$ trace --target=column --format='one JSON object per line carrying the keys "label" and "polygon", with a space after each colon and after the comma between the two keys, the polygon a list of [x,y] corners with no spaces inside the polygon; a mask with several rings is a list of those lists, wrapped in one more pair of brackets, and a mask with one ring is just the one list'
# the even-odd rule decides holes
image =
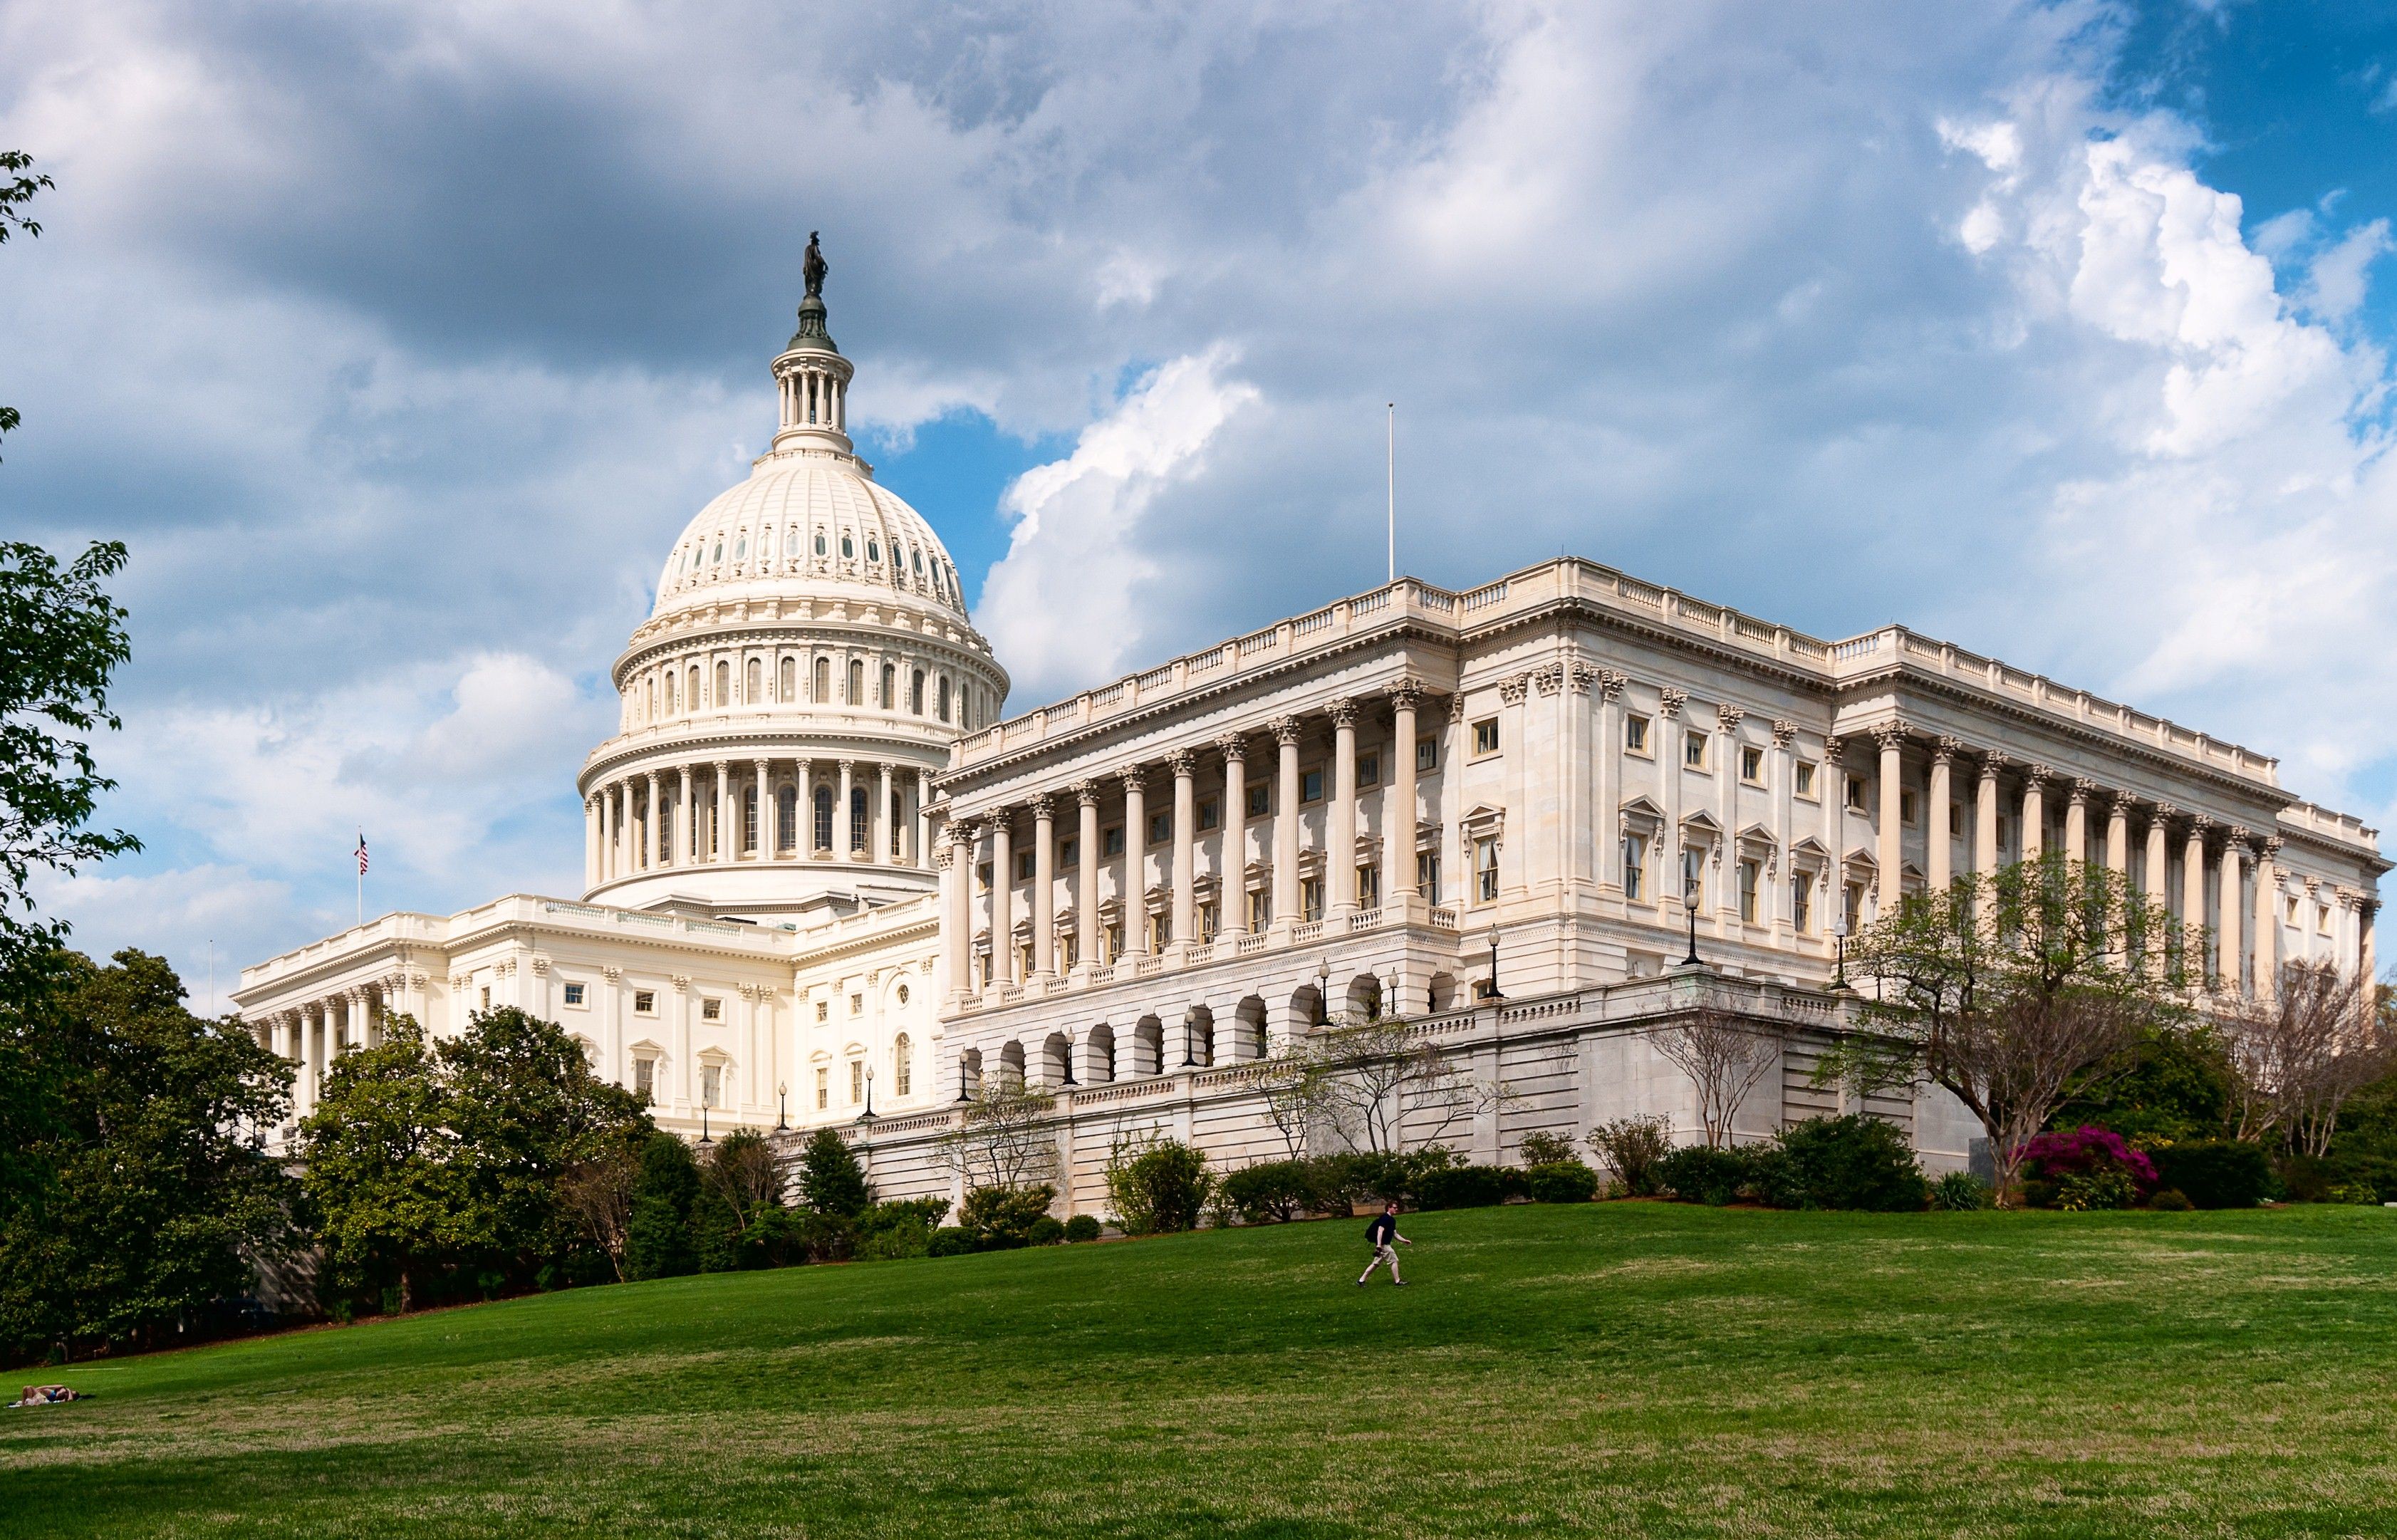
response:
{"label": "column", "polygon": [[[1598,698],[1596,797],[1599,882],[1620,899],[1624,879],[1620,827],[1622,730],[1620,702],[1627,676],[1611,670],[1601,670],[1596,683]],[[1443,861],[1453,859],[1443,851]]]}
{"label": "column", "polygon": [[2217,970],[2222,992],[2234,997],[2245,994],[2241,927],[2243,891],[2243,861],[2249,831],[2234,825],[2227,831],[2218,864],[2218,909]]}
{"label": "column", "polygon": [[[1216,739],[1216,746],[1223,758],[1223,815],[1218,878],[1219,901],[1219,931],[1232,935],[1248,933],[1246,897],[1246,837],[1245,743],[1240,733],[1227,733]],[[1412,770],[1406,783],[1412,788]]]}
{"label": "column", "polygon": [[[1356,792],[1355,731],[1356,705],[1353,700],[1343,698],[1327,703],[1334,729],[1333,797],[1328,822],[1330,837],[1326,859],[1326,899],[1328,918],[1350,914],[1356,906]],[[1510,752],[1520,759],[1521,743],[1509,744]]]}
{"label": "column", "polygon": [[1985,923],[1994,912],[1994,894],[1990,884],[1998,864],[2000,802],[2002,791],[2001,776],[2005,760],[2002,755],[1992,752],[1983,754],[1975,797],[1975,871],[1976,878],[1976,916]]}
{"label": "column", "polygon": [[2278,988],[2278,944],[2280,934],[2280,879],[2276,859],[2283,843],[2277,836],[2267,836],[2258,844],[2256,875],[2254,992],[2258,998],[2271,998]]}
{"label": "column", "polygon": [[972,931],[971,893],[974,836],[971,824],[952,824],[936,858],[941,874],[947,921],[944,942],[948,993],[953,999],[960,999],[971,993],[971,945]]}
{"label": "column", "polygon": [[1034,818],[1034,870],[1031,904],[1033,957],[1033,977],[1044,981],[1055,975],[1053,906],[1055,830],[1054,825],[1054,797],[1041,793],[1031,803]]}
{"label": "column", "polygon": [[2182,891],[2182,922],[2189,988],[2203,988],[2209,974],[2204,939],[2204,892],[2206,836],[2214,821],[2206,814],[2192,815],[2185,844]]}
{"label": "column", "polygon": [[1793,890],[1798,872],[1790,852],[1795,840],[1793,823],[1794,742],[1798,730],[1795,721],[1780,717],[1771,721],[1772,757],[1767,770],[1774,850],[1766,888],[1765,919],[1775,927],[1779,945],[1789,945],[1794,936]]}
{"label": "column", "polygon": [[1443,767],[1440,845],[1445,876],[1444,884],[1453,903],[1461,907],[1466,901],[1471,877],[1469,857],[1463,850],[1462,820],[1465,812],[1462,769],[1466,754],[1466,693],[1461,686],[1450,696],[1447,729],[1441,750]]}
{"label": "column", "polygon": [[585,796],[585,891],[596,886],[599,879],[600,820],[598,798],[596,793]]}
{"label": "column", "polygon": [[1884,917],[1894,915],[1903,895],[1902,766],[1906,726],[1902,723],[1888,723],[1873,730],[1873,736],[1879,746],[1879,826],[1876,849],[1879,891],[1879,914]]}
{"label": "column", "polygon": [[777,822],[778,803],[769,760],[759,759],[755,764],[758,806],[759,860],[773,861],[779,850]]}
{"label": "column", "polygon": [[2364,1008],[2368,1012],[2377,1006],[2376,923],[2378,900],[2367,894],[2359,898],[2357,911],[2359,971],[2364,982]]}
{"label": "column", "polygon": [[874,847],[869,855],[876,864],[895,863],[891,848],[894,827],[891,818],[892,765],[881,761],[877,766],[877,795],[872,822]]}
{"label": "column", "polygon": [[1098,963],[1099,908],[1098,866],[1100,857],[1099,810],[1100,790],[1095,782],[1082,781],[1074,786],[1078,810],[1076,917],[1077,966],[1085,971]]}
{"label": "column", "polygon": [[2110,798],[2107,834],[2107,869],[2115,875],[2127,877],[2129,857],[2129,797],[2117,794]]}
{"label": "column", "polygon": [[1725,703],[1717,704],[1718,728],[1710,759],[1717,771],[1714,780],[1717,800],[1714,815],[1722,834],[1710,858],[1716,870],[1715,904],[1720,934],[1737,935],[1738,905],[1737,841],[1741,825],[1737,814],[1738,728],[1745,716],[1744,708]]}
{"label": "column", "polygon": [[715,783],[715,800],[716,811],[713,830],[716,847],[715,860],[719,863],[728,863],[734,859],[735,846],[730,822],[730,762],[726,760],[713,761]]}
{"label": "column", "polygon": [[[838,775],[834,828],[834,859],[846,862],[856,860],[851,810],[854,760],[843,758],[837,761]],[[995,891],[1005,891],[1011,880],[1011,870],[994,872]]]}
{"label": "column", "polygon": [[646,868],[661,864],[663,858],[663,833],[659,804],[659,778],[656,770],[646,772],[645,797],[646,800],[641,826],[642,837],[641,865]]}
{"label": "column", "polygon": [[1408,678],[1396,685],[1392,691],[1394,768],[1385,797],[1382,825],[1384,903],[1415,889],[1418,819],[1417,714],[1422,692],[1421,683]]}
{"label": "column", "polygon": [[1195,899],[1196,861],[1195,785],[1196,754],[1186,749],[1170,755],[1168,764],[1173,778],[1172,895],[1172,938],[1174,943],[1185,946],[1198,942]]}
{"label": "column", "polygon": [[1299,920],[1299,723],[1296,717],[1285,716],[1271,723],[1278,747],[1277,789],[1278,801],[1273,814],[1272,906],[1271,924],[1286,929]]}
{"label": "column", "polygon": [[[1011,843],[1011,809],[993,809],[990,826],[992,841],[991,918],[992,981],[1002,985],[1017,982],[1012,937],[1013,856]],[[842,761],[842,783],[845,796],[848,783],[848,760]]]}
{"label": "column", "polygon": [[697,858],[697,829],[698,820],[692,798],[691,772],[689,764],[678,767],[677,811],[681,822],[681,837],[675,857],[675,864],[680,867],[694,864]]}
{"label": "column", "polygon": [[1951,815],[1953,759],[1962,747],[1961,741],[1946,735],[1937,739],[1931,753],[1926,804],[1923,810],[1926,844],[1926,884],[1932,893],[1946,893],[1953,879]]}
{"label": "column", "polygon": [[[2166,840],[2169,822],[2178,810],[2169,803],[2159,802],[2152,808],[2146,831],[2143,892],[2144,899],[2161,912],[2168,908],[2168,863]],[[2167,963],[2168,945],[2165,934],[2161,930],[2147,939],[2149,971],[2160,978]]]}
{"label": "column", "polygon": [[1147,952],[1145,879],[1146,811],[1145,807],[1145,767],[1135,766],[1119,772],[1125,799],[1125,833],[1122,874],[1119,882],[1119,903],[1123,917],[1125,951]]}
{"label": "column", "polygon": [[636,833],[634,818],[634,793],[632,782],[628,779],[617,783],[620,802],[616,855],[617,875],[621,877],[632,876],[637,869],[635,854]]}
{"label": "column", "polygon": [[2090,794],[2095,788],[2093,783],[2083,779],[2074,779],[2069,793],[2065,838],[2065,850],[2068,861],[2076,864],[2085,864],[2087,859],[2086,805]]}
{"label": "column", "polygon": [[[915,772],[916,787],[914,822],[915,844],[910,852],[911,864],[927,869],[932,864],[930,772],[920,768]],[[1084,860],[1095,860],[1095,846],[1086,845]]]}
{"label": "column", "polygon": [[2032,764],[2025,770],[2022,826],[2021,859],[2027,862],[2036,860],[2043,855],[2045,831],[2043,796],[2043,783],[2051,772],[2045,765]]}

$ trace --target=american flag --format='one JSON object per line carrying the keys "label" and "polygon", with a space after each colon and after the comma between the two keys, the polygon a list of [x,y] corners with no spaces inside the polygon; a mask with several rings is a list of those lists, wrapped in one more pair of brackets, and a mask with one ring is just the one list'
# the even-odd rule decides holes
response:
{"label": "american flag", "polygon": [[355,852],[358,872],[361,877],[368,872],[369,861],[367,844],[361,830]]}

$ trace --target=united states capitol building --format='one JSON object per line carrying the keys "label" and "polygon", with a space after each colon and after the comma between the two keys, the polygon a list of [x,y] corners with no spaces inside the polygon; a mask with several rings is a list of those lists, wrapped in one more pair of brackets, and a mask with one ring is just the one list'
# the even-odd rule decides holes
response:
{"label": "united states capitol building", "polygon": [[[667,551],[651,611],[613,665],[621,721],[582,767],[586,880],[578,896],[510,895],[452,916],[396,912],[245,970],[234,1000],[261,1040],[297,1065],[297,1113],[311,1109],[330,1060],[401,1012],[447,1036],[479,1010],[514,1005],[565,1025],[603,1076],[649,1093],[661,1126],[695,1136],[736,1127],[847,1130],[891,1197],[952,1191],[934,1147],[984,1084],[1052,1090],[1068,1211],[1104,1205],[1103,1164],[1118,1138],[1160,1132],[1196,1142],[1225,1167],[1284,1152],[1256,1085],[1258,1062],[1331,1017],[1396,1013],[1472,1075],[1513,1092],[1440,1133],[1480,1160],[1512,1159],[1523,1135],[1655,1112],[1695,1129],[1694,1090],[1642,1033],[1701,1001],[1746,1013],[1781,1040],[1781,1062],[1742,1109],[1744,1133],[1840,1107],[1809,1070],[1849,1008],[1833,984],[1839,934],[1870,920],[1885,898],[2053,849],[2119,870],[2205,933],[2211,987],[2251,994],[2286,958],[2375,970],[2377,831],[2281,789],[2274,758],[1896,626],[1830,642],[1569,557],[1456,592],[1407,578],[1010,716],[1008,674],[968,614],[958,575],[937,533],[860,460],[845,429],[853,367],[829,336],[818,270],[774,375],[781,421],[748,477],[702,508]],[[1908,1129],[1930,1167],[1962,1166],[1979,1128],[1945,1091],[1928,1088],[1873,1105]]]}

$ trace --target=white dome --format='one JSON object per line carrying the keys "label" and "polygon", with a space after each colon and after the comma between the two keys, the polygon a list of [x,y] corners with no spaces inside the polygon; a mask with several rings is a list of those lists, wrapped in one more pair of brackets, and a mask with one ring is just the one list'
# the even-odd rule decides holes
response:
{"label": "white dome", "polygon": [[803,448],[770,453],[756,462],[750,477],[715,498],[691,520],[675,544],[660,577],[653,618],[694,606],[765,597],[907,595],[969,625],[954,563],[928,522],[902,499],[872,480],[870,469],[852,456],[825,449]]}

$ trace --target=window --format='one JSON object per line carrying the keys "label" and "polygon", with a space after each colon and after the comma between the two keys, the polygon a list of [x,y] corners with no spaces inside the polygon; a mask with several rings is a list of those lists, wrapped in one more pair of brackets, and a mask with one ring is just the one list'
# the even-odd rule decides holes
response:
{"label": "window", "polygon": [[862,1014],[864,998],[863,994],[853,992],[849,996],[848,1013],[853,1017]]}
{"label": "window", "polygon": [[1704,770],[1708,768],[1708,735],[1700,730],[1689,730],[1684,734],[1683,763],[1686,769]]}
{"label": "window", "polygon": [[1058,842],[1057,864],[1062,868],[1070,869],[1078,864],[1079,847],[1078,837],[1066,837]]}
{"label": "window", "polygon": [[815,1070],[815,1105],[818,1110],[829,1109],[829,1066],[818,1065]]}
{"label": "window", "polygon": [[819,656],[814,663],[812,680],[812,699],[819,703],[829,702],[832,693],[830,659]]}
{"label": "window", "polygon": [[569,983],[564,985],[564,1005],[570,1007],[582,1007],[585,1005],[585,985],[579,983]]}
{"label": "window", "polygon": [[1843,894],[1843,915],[1846,932],[1853,937],[1860,927],[1863,914],[1865,886],[1860,882],[1852,881],[1845,884]]}
{"label": "window", "polygon": [[797,661],[792,658],[786,657],[781,660],[779,666],[779,698],[785,703],[795,702],[797,697]]}
{"label": "window", "polygon": [[817,1000],[815,1004],[815,1019],[820,1024],[828,1021],[829,1000]]}
{"label": "window", "polygon": [[850,797],[850,849],[861,851],[868,849],[868,808],[867,796],[864,786],[852,787]]}
{"label": "window", "polygon": [[702,1018],[705,1021],[720,1021],[723,1015],[723,1003],[720,998],[711,998],[703,999],[702,1010]]}
{"label": "window", "polygon": [[753,783],[744,788],[743,802],[743,848],[744,851],[757,850],[758,841],[758,798],[757,786]]}
{"label": "window", "polygon": [[949,679],[943,677],[937,683],[937,716],[939,720],[945,723],[951,720],[951,688]]}
{"label": "window", "polygon": [[1317,877],[1301,879],[1301,918],[1305,921],[1321,920],[1324,911],[1324,895],[1322,880]]}
{"label": "window", "polygon": [[1121,824],[1106,827],[1102,834],[1102,859],[1123,855],[1125,849],[1125,830]]}
{"label": "window", "polygon": [[2285,908],[2285,917],[2287,922],[2294,925],[2299,923],[2299,900],[2294,895],[2289,895],[2286,900]]}
{"label": "window", "polygon": [[849,1097],[850,1104],[853,1105],[863,1101],[864,1087],[864,1065],[863,1060],[851,1060],[849,1065],[850,1069]]}
{"label": "window", "polygon": [[1438,903],[1440,894],[1440,854],[1436,851],[1418,852],[1416,864],[1416,890],[1420,896],[1432,903]]}
{"label": "window", "polygon": [[722,1106],[721,1097],[722,1084],[722,1066],[715,1064],[702,1065],[702,1105],[712,1108]]}
{"label": "window", "polygon": [[889,710],[896,704],[896,666],[887,663],[881,668],[880,688],[881,691],[877,703]]}
{"label": "window", "polygon": [[1493,838],[1481,838],[1475,843],[1476,894],[1478,903],[1488,904],[1497,899],[1499,888],[1498,842]]}
{"label": "window", "polygon": [[1267,816],[1270,810],[1271,793],[1269,783],[1259,782],[1250,784],[1246,789],[1245,802],[1247,817],[1253,819]]}
{"label": "window", "polygon": [[1197,906],[1196,921],[1198,941],[1212,941],[1217,933],[1219,922],[1219,910],[1216,903],[1209,902]]}
{"label": "window", "polygon": [[833,842],[833,805],[834,794],[830,786],[819,785],[813,793],[813,849],[829,850]]}
{"label": "window", "polygon": [[1900,788],[1900,822],[1907,826],[1915,826],[1920,821],[1920,809],[1916,792],[1911,788]]}
{"label": "window", "polygon": [[1742,745],[1739,750],[1739,776],[1744,783],[1754,785],[1761,785],[1763,782],[1763,749],[1753,745]]}
{"label": "window", "polygon": [[1433,737],[1423,737],[1418,740],[1415,749],[1415,763],[1418,773],[1437,770],[1439,763],[1439,740]]}
{"label": "window", "polygon": [[1790,911],[1795,931],[1800,934],[1810,934],[1813,931],[1812,894],[1814,886],[1812,877],[1804,874],[1792,875],[1790,881]]}
{"label": "window", "polygon": [[1069,972],[1077,966],[1078,959],[1078,939],[1075,931],[1065,930],[1059,932],[1057,939],[1058,968],[1062,971]]}
{"label": "window", "polygon": [[1372,909],[1379,907],[1380,900],[1378,864],[1360,864],[1356,870],[1356,883],[1357,904],[1359,908]]}
{"label": "window", "polygon": [[645,1104],[654,1103],[655,1060],[648,1056],[634,1060],[634,1090],[637,1097]]}
{"label": "window", "polygon": [[1648,841],[1645,836],[1627,833],[1622,841],[1624,888],[1627,900],[1633,902],[1645,902],[1647,897],[1646,870],[1648,855]]}
{"label": "window", "polygon": [[854,559],[855,552],[853,535],[850,530],[843,530],[840,539],[840,554],[843,558]]}
{"label": "window", "polygon": [[1499,745],[1498,721],[1494,716],[1477,722],[1473,725],[1473,754],[1477,757],[1498,753]]}
{"label": "window", "polygon": [[1035,852],[1022,850],[1014,854],[1014,878],[1019,881],[1030,880],[1035,876]]}
{"label": "window", "polygon": [[1145,944],[1148,951],[1153,954],[1162,950],[1172,940],[1171,913],[1159,912],[1148,915]]}
{"label": "window", "polygon": [[1172,837],[1172,821],[1171,812],[1152,812],[1147,819],[1146,843],[1153,846],[1165,843]]}
{"label": "window", "polygon": [[814,533],[813,543],[813,552],[818,556],[824,556],[827,553],[826,535],[821,529]]}
{"label": "window", "polygon": [[1705,862],[1703,854],[1697,848],[1685,846],[1681,852],[1681,896],[1685,906],[1704,907],[1706,899],[1705,885]]}
{"label": "window", "polygon": [[2331,932],[2331,910],[2328,905],[2317,904],[2317,932],[2327,937]]}
{"label": "window", "polygon": [[867,559],[871,562],[878,562],[880,558],[880,551],[877,538],[869,537],[867,547]]}
{"label": "window", "polygon": [[1321,769],[1302,771],[1300,779],[1301,799],[1303,804],[1321,801],[1324,795],[1324,777]]}
{"label": "window", "polygon": [[718,661],[716,670],[714,703],[720,708],[729,703],[731,692],[731,674],[729,661]]}
{"label": "window", "polygon": [[1861,777],[1851,774],[1846,779],[1846,806],[1849,810],[1860,812],[1867,810],[1868,806],[1865,782]]}
{"label": "window", "polygon": [[1742,922],[1755,925],[1760,920],[1760,896],[1761,863],[1755,860],[1741,860],[1737,869],[1739,911]]}
{"label": "window", "polygon": [[639,990],[635,992],[634,1002],[634,1010],[636,1014],[654,1014],[656,1010],[654,991]]}
{"label": "window", "polygon": [[1269,889],[1260,888],[1246,894],[1246,909],[1249,930],[1252,932],[1261,932],[1271,924],[1271,901]]}
{"label": "window", "polygon": [[1359,788],[1368,788],[1378,784],[1379,766],[1378,753],[1368,753],[1357,757],[1357,783]]}
{"label": "window", "polygon": [[760,660],[754,658],[747,661],[745,671],[745,688],[744,700],[753,704],[763,698],[762,684],[762,665]]}
{"label": "window", "polygon": [[904,1007],[910,1000],[910,988],[907,984],[902,983],[896,988],[896,1000],[899,1005]]}
{"label": "window", "polygon": [[1626,718],[1625,748],[1627,753],[1644,757],[1650,755],[1650,719],[1644,716],[1631,715]]}
{"label": "window", "polygon": [[904,1096],[910,1094],[912,1087],[912,1044],[908,1035],[902,1033],[894,1040],[892,1050],[892,1069],[893,1095]]}
{"label": "window", "polygon": [[776,840],[780,850],[788,850],[795,849],[797,838],[798,793],[796,786],[784,785],[777,791]]}
{"label": "window", "polygon": [[489,986],[486,985],[480,987],[480,1004],[486,1011],[489,1008],[491,1001],[491,991]]}
{"label": "window", "polygon": [[1949,806],[1948,832],[1950,838],[1961,837],[1964,832],[1963,805],[1960,802],[1951,802]]}
{"label": "window", "polygon": [[1212,797],[1198,800],[1196,810],[1197,829],[1201,832],[1218,829],[1222,823],[1222,805],[1220,797]]}
{"label": "window", "polygon": [[851,659],[849,664],[847,679],[847,703],[853,704],[863,703],[865,696],[865,684],[864,664],[863,660]]}
{"label": "window", "polygon": [[1105,955],[1105,960],[1110,960],[1123,956],[1124,933],[1121,922],[1105,926],[1103,934],[1103,944]]}
{"label": "window", "polygon": [[925,676],[922,670],[918,669],[912,672],[910,690],[910,709],[912,714],[920,716],[925,713]]}

